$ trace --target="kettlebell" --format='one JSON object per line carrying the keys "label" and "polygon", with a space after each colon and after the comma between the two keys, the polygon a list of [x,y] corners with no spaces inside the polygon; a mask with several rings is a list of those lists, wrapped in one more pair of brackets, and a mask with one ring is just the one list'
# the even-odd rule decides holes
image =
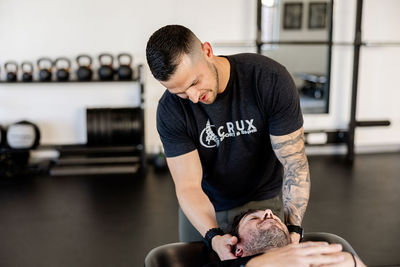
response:
{"label": "kettlebell", "polygon": [[[69,74],[71,66],[71,62],[68,58],[64,57],[58,57],[54,62],[54,66],[56,69],[56,74],[57,80],[62,82],[64,81],[68,81],[69,79]],[[63,62],[67,64],[67,66],[65,67],[60,67],[60,62]]]}
{"label": "kettlebell", "polygon": [[[77,56],[76,61],[79,67],[77,71],[77,76],[79,81],[90,81],[92,78],[93,73],[92,72],[91,66],[92,62],[92,58],[88,55],[83,55],[83,54]],[[82,59],[87,59],[88,61],[88,63],[86,65],[81,63]]]}
{"label": "kettlebell", "polygon": [[[31,62],[25,61],[21,63],[21,70],[23,71],[22,80],[25,82],[29,82],[33,80],[33,64]],[[28,70],[27,68],[28,66]]]}
{"label": "kettlebell", "polygon": [[[52,79],[52,62],[50,58],[40,58],[39,60],[38,58],[37,64],[39,71],[39,80],[42,81],[51,81]],[[46,68],[41,66],[43,62],[47,62],[48,63],[48,67]]]}
{"label": "kettlebell", "polygon": [[[98,71],[98,74],[100,78],[100,80],[105,81],[109,81],[114,79],[114,73],[113,64],[114,58],[111,54],[105,53],[101,54],[100,54],[98,58],[101,66]],[[110,62],[111,63],[105,64],[104,62],[104,58],[109,58]]]}
{"label": "kettlebell", "polygon": [[168,170],[168,168],[165,155],[162,152],[160,148],[160,151],[156,154],[154,156],[153,160],[154,166],[154,170],[157,172],[163,172],[167,170]]}
{"label": "kettlebell", "polygon": [[[12,82],[18,81],[17,80],[18,64],[14,61],[9,61],[5,63],[4,66],[5,72],[6,70],[7,81]],[[14,70],[10,70],[10,66],[13,66]]]}
{"label": "kettlebell", "polygon": [[[131,55],[127,53],[122,53],[117,56],[119,66],[118,71],[118,76],[119,80],[132,80],[133,71],[131,67],[131,66],[133,59]],[[128,63],[126,64],[122,64],[121,62],[121,58],[123,58],[123,57],[128,59]]]}
{"label": "kettlebell", "polygon": [[34,149],[38,147],[40,140],[40,131],[37,125],[28,121],[24,120],[13,124],[8,127],[6,135],[7,141],[8,146],[13,149]]}

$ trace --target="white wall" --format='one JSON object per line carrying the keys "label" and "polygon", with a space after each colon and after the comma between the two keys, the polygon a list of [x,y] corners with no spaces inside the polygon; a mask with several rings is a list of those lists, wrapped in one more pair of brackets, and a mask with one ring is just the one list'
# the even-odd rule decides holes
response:
{"label": "white wall", "polygon": [[[389,119],[392,123],[390,127],[386,128],[377,128],[373,129],[361,128],[356,132],[356,141],[359,146],[387,145],[389,147],[395,143],[398,149],[400,142],[400,85],[398,80],[400,72],[400,45],[396,46],[381,47],[374,47],[362,48],[360,59],[359,94],[357,116],[359,120],[374,119]],[[400,1],[396,0],[366,0],[365,3],[363,22],[364,31],[363,40],[367,42],[395,42],[400,43],[400,32],[398,29],[400,25],[400,17],[398,13],[400,9]]]}
{"label": "white wall", "polygon": [[[105,50],[114,54],[124,51],[132,53],[135,57],[135,62],[145,63],[145,45],[152,32],[164,25],[172,23],[183,24],[192,29],[202,40],[217,44],[223,42],[248,42],[255,39],[256,1],[246,0],[193,1],[175,0],[134,1],[120,0],[109,1],[79,0],[62,1],[50,0],[31,1],[27,0],[1,0],[0,5],[0,65],[9,60],[35,60],[42,56],[56,57],[63,56],[73,58],[80,53],[96,55]],[[93,83],[94,84],[42,85],[0,84],[0,124],[6,124],[24,117],[38,123],[42,130],[44,144],[85,142],[84,106],[98,106],[135,105],[135,85],[130,83],[110,83],[105,84]],[[356,133],[356,146],[388,145],[400,147],[400,111],[397,104],[400,90],[396,77],[399,72],[400,47],[386,47],[384,48],[363,48],[361,53],[358,110],[357,115],[358,119],[389,119],[392,123],[392,127],[358,129]],[[305,130],[346,128],[349,119],[353,48],[349,46],[334,46],[333,51],[330,113],[319,115],[305,115]],[[400,9],[400,0],[365,0],[364,19],[364,40],[400,41],[399,30],[400,20],[395,11]],[[149,150],[155,149],[160,143],[155,127],[155,113],[158,99],[165,90],[151,77],[146,66],[146,143]],[[355,8],[355,0],[336,0],[334,10],[334,41],[353,42],[354,36]],[[216,46],[216,53],[231,53],[247,51],[254,51],[254,48],[230,48]]]}
{"label": "white wall", "polygon": [[[182,24],[188,26],[202,39],[206,39],[212,42],[254,40],[256,1],[237,0],[232,4],[230,0],[212,1],[159,0],[153,1],[135,1],[117,0],[113,1],[95,0],[72,0],[68,1],[42,0],[38,1],[22,0],[1,0],[0,5],[0,65],[9,60],[25,60],[36,61],[39,57],[46,56],[53,58],[60,56],[75,58],[78,53],[87,53],[95,56],[105,51],[115,54],[124,51],[134,54],[136,63],[145,63],[145,45],[152,32],[166,24]],[[0,124],[5,125],[21,119],[28,119],[37,123],[43,134],[41,144],[86,143],[85,107],[102,106],[131,106],[136,105],[137,85],[130,83],[102,83],[75,84],[37,84],[33,85],[17,84],[0,84]],[[159,146],[160,142],[155,127],[155,113],[158,100],[164,90],[151,76],[146,66],[146,101],[145,105],[146,115],[146,138],[147,148],[151,150]],[[5,76],[3,69],[0,75],[3,80]]]}

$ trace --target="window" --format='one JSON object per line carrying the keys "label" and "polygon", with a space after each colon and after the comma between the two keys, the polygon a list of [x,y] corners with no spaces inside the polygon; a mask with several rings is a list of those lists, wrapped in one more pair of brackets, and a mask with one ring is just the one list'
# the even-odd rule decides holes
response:
{"label": "window", "polygon": [[[279,0],[262,0],[262,20],[261,24],[262,30],[262,34],[261,38],[262,42],[272,42],[278,40],[279,32]],[[264,44],[262,48],[264,50],[270,50],[275,49],[279,46],[275,44]]]}

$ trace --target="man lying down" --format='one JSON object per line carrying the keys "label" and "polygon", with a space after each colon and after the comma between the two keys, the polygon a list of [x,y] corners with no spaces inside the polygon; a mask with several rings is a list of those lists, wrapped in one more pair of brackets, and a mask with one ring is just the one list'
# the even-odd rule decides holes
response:
{"label": "man lying down", "polygon": [[347,266],[351,267],[356,266],[361,267],[366,265],[357,257],[348,252],[343,252],[341,244],[329,244],[325,242],[307,242],[296,244],[290,244],[290,236],[287,228],[278,217],[273,214],[271,210],[267,209],[265,210],[250,210],[235,217],[232,226],[231,234],[239,239],[237,245],[233,247],[233,252],[238,259],[230,260],[208,264],[204,267],[243,266],[250,267],[255,266],[259,267],[276,266],[288,267],[317,266]]}

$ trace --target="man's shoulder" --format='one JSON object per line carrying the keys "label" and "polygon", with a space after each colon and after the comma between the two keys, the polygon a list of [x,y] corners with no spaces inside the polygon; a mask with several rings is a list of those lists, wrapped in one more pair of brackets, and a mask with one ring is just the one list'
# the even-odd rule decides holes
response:
{"label": "man's shoulder", "polygon": [[165,91],[161,97],[158,102],[157,111],[157,120],[163,119],[166,120],[184,118],[188,111],[188,108],[190,104],[188,100],[184,99],[181,98],[176,95],[172,94],[167,90],[165,90]]}
{"label": "man's shoulder", "polygon": [[165,91],[159,100],[159,104],[164,105],[174,104],[178,104],[179,102],[179,97],[175,95],[170,93],[168,90],[165,90]]}
{"label": "man's shoulder", "polygon": [[278,62],[266,56],[254,53],[239,53],[241,54],[237,54],[228,56],[229,59],[239,66],[243,66],[247,68],[250,66],[253,66],[257,68],[262,68],[265,70],[269,70],[272,72],[279,72],[284,66]]}

